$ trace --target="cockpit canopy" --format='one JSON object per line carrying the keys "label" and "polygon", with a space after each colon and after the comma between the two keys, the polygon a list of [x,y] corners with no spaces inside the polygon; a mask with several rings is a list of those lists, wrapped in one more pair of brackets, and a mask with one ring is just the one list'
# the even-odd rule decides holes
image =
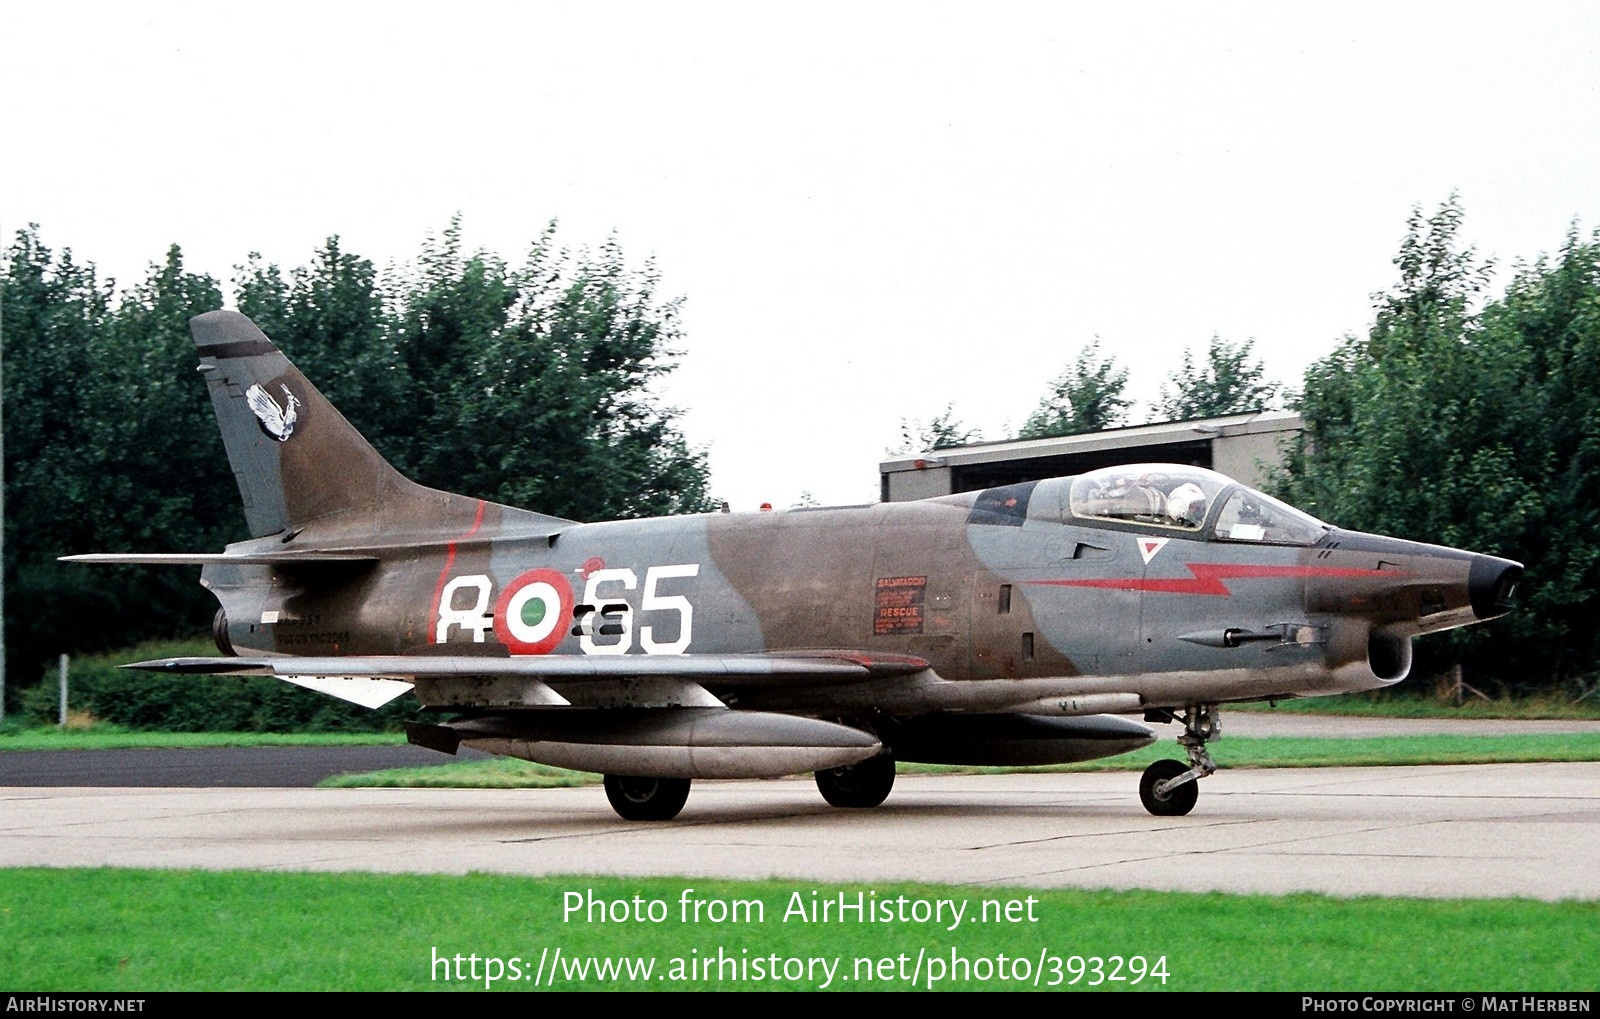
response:
{"label": "cockpit canopy", "polygon": [[1308,546],[1316,543],[1329,528],[1318,520],[1275,499],[1214,472],[1199,468],[1160,464],[1112,466],[1073,478],[1068,502],[1072,517],[1128,523],[1199,533],[1211,524],[1213,539]]}

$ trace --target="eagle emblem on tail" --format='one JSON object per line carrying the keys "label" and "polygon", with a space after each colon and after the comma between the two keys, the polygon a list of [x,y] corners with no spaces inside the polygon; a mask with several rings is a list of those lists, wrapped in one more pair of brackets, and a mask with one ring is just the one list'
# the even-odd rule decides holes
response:
{"label": "eagle emblem on tail", "polygon": [[270,437],[280,442],[286,442],[293,433],[297,419],[297,409],[300,402],[287,386],[280,383],[286,402],[282,407],[260,384],[254,384],[246,391],[245,399],[257,418],[263,431]]}

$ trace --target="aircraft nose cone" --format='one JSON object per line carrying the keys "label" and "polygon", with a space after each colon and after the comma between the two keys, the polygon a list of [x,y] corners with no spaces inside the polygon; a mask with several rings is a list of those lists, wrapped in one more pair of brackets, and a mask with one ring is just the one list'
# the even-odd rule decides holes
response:
{"label": "aircraft nose cone", "polygon": [[1472,609],[1479,620],[1486,620],[1506,614],[1514,607],[1515,590],[1523,575],[1523,566],[1519,563],[1482,554],[1474,556],[1469,573],[1469,595]]}

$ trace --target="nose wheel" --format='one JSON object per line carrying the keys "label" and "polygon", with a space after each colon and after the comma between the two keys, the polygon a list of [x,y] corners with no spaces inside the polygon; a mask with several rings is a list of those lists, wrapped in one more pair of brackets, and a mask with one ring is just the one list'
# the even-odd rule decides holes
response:
{"label": "nose wheel", "polygon": [[1187,769],[1180,761],[1166,759],[1155,762],[1144,771],[1140,784],[1141,800],[1147,811],[1156,816],[1186,816],[1195,806],[1198,796],[1197,780],[1213,773],[1217,768],[1205,746],[1207,741],[1221,736],[1220,720],[1215,705],[1187,706],[1182,717],[1168,709],[1146,713],[1146,721],[1181,721],[1186,730],[1177,739],[1187,752],[1190,764]]}

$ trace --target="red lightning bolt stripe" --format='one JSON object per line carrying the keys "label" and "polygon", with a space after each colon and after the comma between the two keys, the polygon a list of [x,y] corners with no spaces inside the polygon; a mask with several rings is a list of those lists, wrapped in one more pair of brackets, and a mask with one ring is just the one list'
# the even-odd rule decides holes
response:
{"label": "red lightning bolt stripe", "polygon": [[487,503],[483,500],[479,500],[474,521],[470,528],[454,541],[448,543],[446,560],[439,576],[433,596],[428,635],[428,642],[432,643],[436,629],[441,608],[440,599],[456,556],[458,542],[466,540],[476,533],[482,524]]}
{"label": "red lightning bolt stripe", "polygon": [[1126,578],[1056,579],[1029,581],[1025,583],[1041,585],[1141,591],[1170,594],[1227,596],[1232,593],[1223,581],[1230,579],[1276,579],[1281,578],[1403,576],[1407,575],[1396,571],[1331,567],[1198,563],[1185,564],[1193,575],[1193,579]]}

